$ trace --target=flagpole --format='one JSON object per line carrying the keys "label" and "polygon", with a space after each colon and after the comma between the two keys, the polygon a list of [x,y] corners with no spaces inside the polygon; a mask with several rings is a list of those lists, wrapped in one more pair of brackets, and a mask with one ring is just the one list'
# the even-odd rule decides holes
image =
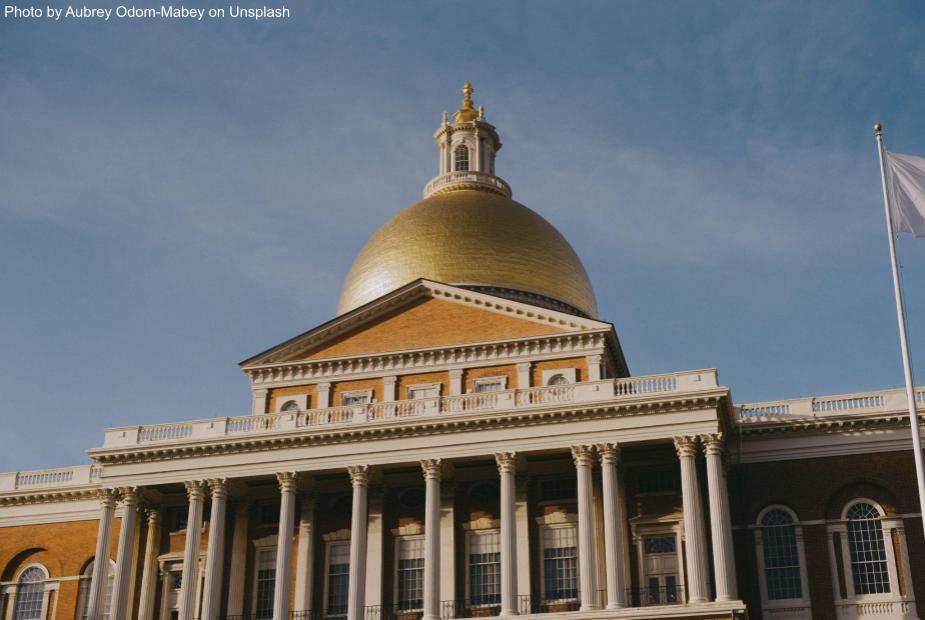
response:
{"label": "flagpole", "polygon": [[925,466],[923,462],[919,422],[916,408],[914,387],[906,326],[906,319],[895,245],[893,224],[886,175],[885,154],[882,133],[882,126],[878,123],[874,127],[877,142],[887,229],[896,307],[908,407],[916,471],[920,509],[923,527],[925,531]]}

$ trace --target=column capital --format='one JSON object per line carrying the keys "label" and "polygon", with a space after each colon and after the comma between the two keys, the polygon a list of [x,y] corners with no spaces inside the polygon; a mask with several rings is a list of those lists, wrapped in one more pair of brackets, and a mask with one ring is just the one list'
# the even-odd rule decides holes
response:
{"label": "column capital", "polygon": [[369,482],[369,465],[352,465],[347,467],[347,470],[351,480],[351,483],[354,488],[359,487],[367,487]]}
{"label": "column capital", "polygon": [[316,389],[325,391],[330,390],[331,386],[331,382],[321,382],[317,384],[316,385]]}
{"label": "column capital", "polygon": [[515,365],[518,372],[524,371],[528,371],[532,369],[532,362],[526,361],[528,362],[519,362]]}
{"label": "column capital", "polygon": [[207,480],[207,483],[209,487],[212,499],[226,498],[228,496],[227,479],[223,478],[216,478]]}
{"label": "column capital", "polygon": [[715,456],[722,456],[725,450],[722,433],[711,433],[709,434],[703,434],[699,436],[701,442],[706,455]]}
{"label": "column capital", "polygon": [[607,443],[600,443],[595,445],[596,450],[600,461],[602,465],[619,465],[621,450],[620,444],[615,442],[611,442]]}
{"label": "column capital", "polygon": [[422,459],[420,462],[425,479],[430,479],[441,480],[442,476],[442,472],[441,459]]}
{"label": "column capital", "polygon": [[599,364],[602,362],[603,358],[602,354],[592,354],[586,356],[586,360],[588,363]]}
{"label": "column capital", "polygon": [[148,506],[143,509],[146,520],[149,527],[154,527],[160,523],[161,515],[160,510],[154,507]]}
{"label": "column capital", "polygon": [[294,493],[297,491],[298,481],[298,472],[277,472],[276,476],[278,481],[279,488],[281,493]]}
{"label": "column capital", "polygon": [[97,497],[100,503],[101,507],[110,508],[115,506],[118,496],[118,492],[116,489],[106,488],[102,488],[97,490]]}
{"label": "column capital", "polygon": [[457,369],[451,369],[448,371],[450,378],[461,378],[463,374],[463,370],[461,369],[455,368]]}
{"label": "column capital", "polygon": [[697,449],[697,439],[693,436],[678,436],[674,438],[674,445],[679,458],[692,457],[690,458],[696,457]]}
{"label": "column capital", "polygon": [[119,489],[119,495],[121,500],[126,507],[137,507],[139,503],[139,492],[138,487],[123,487]]}
{"label": "column capital", "polygon": [[594,456],[593,455],[593,446],[585,445],[576,445],[571,447],[571,452],[576,467],[585,467],[589,468],[593,467]]}
{"label": "column capital", "polygon": [[516,473],[516,452],[498,452],[494,454],[497,466],[500,474],[512,474]]}
{"label": "column capital", "polygon": [[184,484],[187,492],[188,498],[191,501],[197,500],[202,501],[205,497],[205,484],[199,480],[193,481],[185,481]]}
{"label": "column capital", "polygon": [[393,386],[396,384],[397,380],[397,376],[393,375],[389,376],[386,376],[382,377],[383,384],[386,386]]}
{"label": "column capital", "polygon": [[269,389],[265,388],[255,388],[252,390],[252,394],[256,397],[264,397],[268,395],[269,391]]}

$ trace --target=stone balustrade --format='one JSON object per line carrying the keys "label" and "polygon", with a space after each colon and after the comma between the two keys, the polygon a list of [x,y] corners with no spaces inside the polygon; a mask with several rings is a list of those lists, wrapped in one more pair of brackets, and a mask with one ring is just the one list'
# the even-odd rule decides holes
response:
{"label": "stone balustrade", "polygon": [[477,171],[455,171],[436,177],[428,182],[422,193],[424,199],[440,190],[445,191],[458,186],[473,185],[483,187],[510,198],[512,193],[509,185],[502,179],[494,175]]}
{"label": "stone balustrade", "polygon": [[78,486],[96,484],[99,480],[101,468],[94,465],[84,465],[71,467],[4,473],[0,473],[0,492]]}
{"label": "stone balustrade", "polygon": [[[796,398],[784,400],[745,404],[737,406],[738,419],[745,424],[777,419],[781,420],[855,414],[859,415],[892,412],[900,412],[907,411],[906,391],[902,388],[833,396]],[[925,389],[919,389],[916,393],[917,408],[921,411],[925,411]]]}
{"label": "stone balustrade", "polygon": [[553,406],[560,404],[626,400],[659,393],[684,392],[712,389],[718,387],[715,369],[585,382],[564,385],[474,393],[433,398],[330,407],[299,412],[231,417],[106,429],[103,448],[181,441],[295,430],[299,428],[389,421],[401,418],[489,411],[502,411],[533,407]]}

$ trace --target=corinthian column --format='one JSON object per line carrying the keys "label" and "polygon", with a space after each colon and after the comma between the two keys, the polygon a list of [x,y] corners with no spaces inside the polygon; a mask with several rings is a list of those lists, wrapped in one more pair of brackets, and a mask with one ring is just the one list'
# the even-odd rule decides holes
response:
{"label": "corinthian column", "polygon": [[289,616],[290,604],[292,539],[294,529],[295,503],[295,496],[297,489],[297,474],[293,472],[283,472],[277,474],[281,496],[276,564],[273,620],[287,620]]}
{"label": "corinthian column", "polygon": [[707,572],[704,525],[700,492],[696,469],[696,440],[692,437],[676,437],[674,441],[681,468],[683,513],[686,544],[688,603],[707,603],[708,597],[706,582]]}
{"label": "corinthian column", "polygon": [[722,459],[723,450],[722,433],[701,435],[701,440],[704,447],[706,458],[714,569],[716,584],[716,600],[721,602],[737,600],[737,593],[731,525],[726,479]]}
{"label": "corinthian column", "polygon": [[116,498],[115,493],[112,489],[100,489],[98,495],[101,508],[99,523],[98,535],[90,586],[88,593],[88,620],[102,620],[103,616],[108,610],[102,609],[105,601],[104,592],[104,585],[108,582],[109,562],[112,527]]}
{"label": "corinthian column", "polygon": [[619,444],[597,444],[597,450],[601,463],[602,475],[604,530],[604,541],[607,585],[607,609],[618,609],[626,606],[625,593],[625,579],[623,571],[622,525],[624,520],[622,507],[619,502],[618,483],[618,466],[620,454]]}
{"label": "corinthian column", "polygon": [[225,523],[227,500],[226,479],[213,479],[208,481],[211,491],[211,507],[205,576],[204,592],[200,617],[203,620],[215,620],[220,610],[220,599],[222,579],[222,570],[224,563]]}
{"label": "corinthian column", "polygon": [[596,598],[596,572],[594,564],[594,533],[592,503],[592,476],[593,454],[591,446],[572,446],[571,450],[577,473],[577,482],[579,553],[579,572],[581,605],[580,612],[599,609]]}
{"label": "corinthian column", "polygon": [[189,501],[183,561],[178,620],[193,620],[196,616],[196,596],[198,581],[199,548],[200,544],[205,489],[202,481],[189,481],[185,483]]}
{"label": "corinthian column", "polygon": [[500,535],[501,603],[500,616],[516,615],[518,611],[517,598],[517,577],[515,495],[515,475],[516,469],[515,454],[510,452],[495,453],[497,464],[500,476],[500,510],[501,514]]}
{"label": "corinthian column", "polygon": [[439,587],[440,567],[440,486],[442,475],[441,463],[440,459],[430,459],[420,461],[425,480],[425,532],[423,606],[423,620],[439,620],[440,614]]}
{"label": "corinthian column", "polygon": [[353,490],[353,497],[351,523],[350,562],[350,571],[348,585],[348,601],[347,620],[363,620],[364,616],[365,596],[365,584],[367,541],[367,513],[368,465],[356,465],[348,467]]}
{"label": "corinthian column", "polygon": [[154,605],[157,582],[158,567],[157,558],[159,550],[160,534],[160,514],[158,510],[149,507],[146,511],[147,528],[140,596],[138,620],[153,620]]}
{"label": "corinthian column", "polygon": [[132,551],[137,521],[138,500],[137,489],[133,487],[121,489],[124,512],[122,517],[118,545],[117,556],[116,573],[114,578],[112,600],[110,613],[112,618],[120,618],[125,617],[129,594],[129,583],[133,562]]}

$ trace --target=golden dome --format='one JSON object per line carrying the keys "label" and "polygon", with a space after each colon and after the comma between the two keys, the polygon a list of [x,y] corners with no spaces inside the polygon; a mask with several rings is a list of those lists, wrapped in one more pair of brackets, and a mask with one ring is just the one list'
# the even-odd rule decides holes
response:
{"label": "golden dome", "polygon": [[342,314],[371,301],[419,278],[474,288],[488,288],[498,295],[512,294],[517,298],[534,295],[554,301],[593,317],[597,314],[596,299],[585,269],[567,240],[548,222],[529,208],[507,197],[486,191],[458,189],[443,193],[436,193],[401,211],[375,233],[357,256],[346,279],[341,293],[338,314]]}

